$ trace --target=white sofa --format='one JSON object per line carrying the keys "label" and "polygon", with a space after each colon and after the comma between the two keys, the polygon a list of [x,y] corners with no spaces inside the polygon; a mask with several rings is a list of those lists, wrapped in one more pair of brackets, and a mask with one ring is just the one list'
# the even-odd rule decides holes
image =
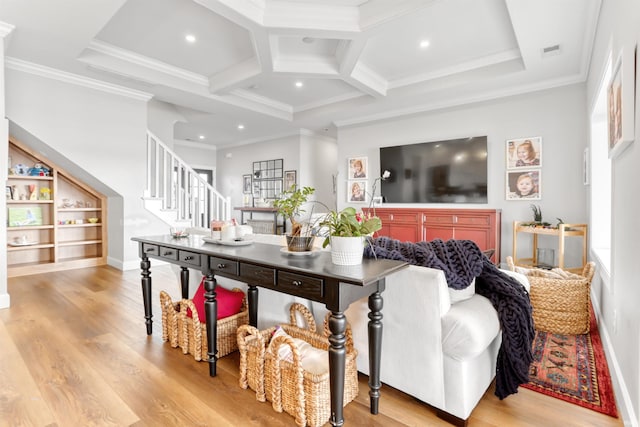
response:
{"label": "white sofa", "polygon": [[[449,290],[443,271],[424,267],[410,266],[386,278],[386,289],[383,293],[383,330],[381,372],[381,381],[437,408],[439,416],[455,424],[465,424],[471,413],[495,377],[496,361],[501,339],[500,328],[497,313],[487,298],[474,293],[473,285],[463,292]],[[258,328],[263,329],[277,323],[288,322],[288,310],[291,302],[304,302],[312,311],[319,325],[327,312],[324,305],[261,288],[259,292]],[[358,351],[357,365],[360,372],[369,374],[367,329],[369,311],[367,297],[352,304],[345,313],[353,331],[354,343]],[[281,246],[285,244],[283,236],[255,235],[257,241]],[[245,284],[222,278],[217,282],[224,287],[238,286],[247,289]],[[523,274],[502,270],[507,274],[516,277],[529,291],[529,282]]]}

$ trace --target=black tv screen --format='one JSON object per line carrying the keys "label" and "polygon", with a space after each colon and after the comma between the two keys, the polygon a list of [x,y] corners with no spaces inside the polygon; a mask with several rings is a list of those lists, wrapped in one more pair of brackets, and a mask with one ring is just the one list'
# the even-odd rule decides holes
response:
{"label": "black tv screen", "polygon": [[390,179],[381,182],[381,194],[386,203],[487,203],[487,136],[474,137],[421,143],[380,148],[380,169],[391,171]]}

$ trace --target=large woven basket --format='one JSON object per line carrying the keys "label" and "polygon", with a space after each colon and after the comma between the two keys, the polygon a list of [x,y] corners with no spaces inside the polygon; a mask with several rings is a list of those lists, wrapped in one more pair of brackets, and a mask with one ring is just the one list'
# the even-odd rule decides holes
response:
{"label": "large woven basket", "polygon": [[[174,303],[165,291],[160,291],[160,298],[162,313],[162,336],[164,341],[169,341],[172,347],[180,347],[184,354],[192,354],[196,361],[208,361],[208,345],[206,329],[206,323],[200,321],[197,311],[193,302],[187,298]],[[218,357],[223,357],[238,349],[237,344],[237,330],[239,326],[248,324],[248,310],[245,296],[240,313],[217,320],[216,325],[217,336],[216,340]],[[187,309],[191,309],[192,317],[187,317]],[[243,292],[238,288],[234,288],[233,292]]]}
{"label": "large woven basket", "polygon": [[507,257],[507,264],[511,270],[521,272],[525,274],[530,283],[530,298],[535,330],[568,335],[585,334],[589,332],[590,324],[590,286],[595,270],[595,263],[590,262],[585,265],[579,278],[569,274],[570,279],[544,277],[544,272],[537,269],[530,269],[516,268],[511,257]]}
{"label": "large woven basket", "polygon": [[[273,346],[269,346],[275,327],[260,331],[250,326],[241,326],[238,330],[238,345],[240,353],[240,386],[245,389],[249,387],[256,391],[256,400],[261,401],[270,400],[273,408],[278,412],[284,411],[293,416],[298,426],[322,426],[330,420],[330,390],[329,373],[315,374],[301,368],[300,354],[294,342],[288,337],[279,337],[274,340]],[[294,338],[302,339],[317,349],[328,350],[329,344],[327,323],[325,318],[325,334],[321,335],[316,332],[316,327],[313,317],[306,307],[295,302],[290,309],[290,324],[280,325],[287,334]],[[357,351],[354,347],[351,329],[347,325],[346,338],[346,354],[343,405],[350,403],[358,395],[358,380],[356,362]],[[293,362],[278,359],[277,352],[279,344],[292,346]],[[307,329],[297,326],[296,312],[301,314],[307,325]]]}

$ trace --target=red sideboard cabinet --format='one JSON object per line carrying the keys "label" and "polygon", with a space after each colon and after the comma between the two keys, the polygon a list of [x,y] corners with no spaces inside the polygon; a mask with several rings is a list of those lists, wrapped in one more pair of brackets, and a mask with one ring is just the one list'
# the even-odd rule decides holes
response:
{"label": "red sideboard cabinet", "polygon": [[403,241],[418,242],[418,241],[440,239],[444,240],[453,239],[473,240],[481,250],[496,249],[491,259],[495,263],[500,262],[501,222],[501,210],[493,209],[454,209],[390,208],[366,208],[365,212],[371,214],[375,213],[382,220],[382,229],[376,233],[376,236],[386,236]]}

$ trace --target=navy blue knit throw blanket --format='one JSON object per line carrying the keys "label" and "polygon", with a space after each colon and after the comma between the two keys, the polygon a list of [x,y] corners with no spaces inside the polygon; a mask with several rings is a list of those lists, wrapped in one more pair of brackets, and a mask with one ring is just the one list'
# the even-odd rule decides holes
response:
{"label": "navy blue knit throw blanket", "polygon": [[445,242],[439,239],[428,242],[424,241],[416,243],[402,242],[384,236],[371,240],[371,244],[365,247],[364,256],[370,258],[381,258],[401,260],[414,265],[440,269],[444,272],[449,287],[460,290],[468,287],[475,276],[476,280],[476,292],[488,298],[498,313],[502,334],[502,341],[497,358],[495,395],[501,399],[517,392],[519,385],[529,382],[529,366],[532,361],[532,344],[535,334],[531,312],[531,306],[528,293],[520,282],[502,272],[484,256],[475,243],[469,240],[449,240]]}

